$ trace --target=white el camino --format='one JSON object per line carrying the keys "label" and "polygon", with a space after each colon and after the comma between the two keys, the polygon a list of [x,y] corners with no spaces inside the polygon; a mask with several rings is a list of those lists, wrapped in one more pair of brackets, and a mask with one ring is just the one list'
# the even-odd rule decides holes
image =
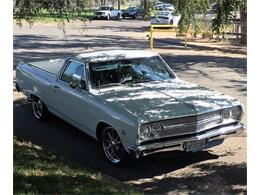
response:
{"label": "white el camino", "polygon": [[136,158],[158,152],[177,150],[195,152],[221,144],[226,137],[240,134],[246,128],[240,123],[243,113],[243,108],[239,101],[231,97],[195,84],[178,79],[166,62],[155,52],[139,50],[112,50],[87,53],[71,58],[26,63],[20,62],[17,68],[17,75],[16,88],[27,96],[31,102],[34,115],[39,120],[45,119],[49,112],[54,114],[98,140],[108,160],[114,164],[121,164],[130,154]]}

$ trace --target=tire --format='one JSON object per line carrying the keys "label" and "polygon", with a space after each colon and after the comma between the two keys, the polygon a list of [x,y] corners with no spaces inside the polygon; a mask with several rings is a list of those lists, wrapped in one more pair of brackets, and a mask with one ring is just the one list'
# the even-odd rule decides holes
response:
{"label": "tire", "polygon": [[173,21],[171,19],[170,24],[171,25],[173,25]]}
{"label": "tire", "polygon": [[117,20],[120,20],[120,14],[117,15]]}
{"label": "tire", "polygon": [[107,18],[107,20],[110,20],[110,15],[108,13]]}
{"label": "tire", "polygon": [[122,19],[125,19],[125,15],[121,16],[124,18]]}
{"label": "tire", "polygon": [[124,146],[123,146],[119,136],[118,135],[115,129],[110,126],[108,126],[102,131],[101,140],[101,146],[107,160],[111,163],[116,166],[122,165],[124,163],[127,156],[127,152],[125,151]]}
{"label": "tire", "polygon": [[134,19],[138,18],[137,17],[137,15],[135,14],[131,17]]}
{"label": "tire", "polygon": [[31,101],[32,106],[32,110],[35,118],[38,120],[42,121],[46,119],[48,115],[48,110],[44,103],[37,97],[33,97]]}

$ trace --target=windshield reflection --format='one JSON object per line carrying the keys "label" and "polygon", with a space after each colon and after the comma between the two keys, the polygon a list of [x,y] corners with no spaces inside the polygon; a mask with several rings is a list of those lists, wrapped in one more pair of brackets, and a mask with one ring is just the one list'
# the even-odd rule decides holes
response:
{"label": "windshield reflection", "polygon": [[108,87],[108,86],[125,84],[130,83],[140,83],[154,81],[159,81],[168,80],[176,77],[170,72],[161,58],[157,56],[152,57],[143,58],[127,59],[117,60],[111,61],[90,63],[90,77],[92,88]]}

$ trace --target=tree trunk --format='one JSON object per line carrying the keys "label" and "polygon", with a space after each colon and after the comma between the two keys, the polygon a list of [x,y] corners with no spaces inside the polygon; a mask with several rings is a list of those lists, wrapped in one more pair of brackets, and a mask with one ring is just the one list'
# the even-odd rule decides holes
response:
{"label": "tree trunk", "polygon": [[122,9],[121,8],[121,4],[120,0],[118,0],[118,10]]}
{"label": "tree trunk", "polygon": [[240,13],[241,25],[241,44],[247,44],[247,10],[245,9],[241,9]]}
{"label": "tree trunk", "polygon": [[148,10],[148,7],[147,0],[144,0],[144,5],[143,3],[144,7],[144,10]]}
{"label": "tree trunk", "polygon": [[15,8],[16,4],[16,0],[13,0],[13,10]]}

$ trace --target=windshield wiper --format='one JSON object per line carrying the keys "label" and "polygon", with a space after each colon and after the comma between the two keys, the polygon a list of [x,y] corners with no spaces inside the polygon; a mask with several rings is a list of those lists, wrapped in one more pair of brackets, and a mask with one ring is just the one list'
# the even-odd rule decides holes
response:
{"label": "windshield wiper", "polygon": [[122,81],[121,84],[132,83],[133,83],[133,80],[124,80],[126,81]]}
{"label": "windshield wiper", "polygon": [[132,83],[136,83],[149,82],[153,80],[144,79],[142,80],[126,80],[122,82],[121,83],[121,84]]}
{"label": "windshield wiper", "polygon": [[133,80],[134,83],[136,83],[149,82],[153,80],[144,79],[142,80]]}

